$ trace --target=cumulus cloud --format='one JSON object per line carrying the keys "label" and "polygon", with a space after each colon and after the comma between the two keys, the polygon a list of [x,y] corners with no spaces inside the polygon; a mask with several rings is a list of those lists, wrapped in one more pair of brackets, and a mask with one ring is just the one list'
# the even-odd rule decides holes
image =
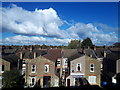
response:
{"label": "cumulus cloud", "polygon": [[28,35],[39,35],[55,37],[64,37],[62,36],[63,32],[58,28],[63,24],[63,22],[59,17],[57,14],[57,12],[53,9],[52,8],[41,10],[43,9],[35,9],[35,11],[29,11],[17,6],[13,4],[12,3],[11,7],[3,8],[2,11],[2,18],[5,18],[3,19],[2,20],[2,24],[3,32],[11,32],[19,34]]}
{"label": "cumulus cloud", "polygon": [[[68,23],[67,20],[63,20],[59,17],[57,13],[53,8],[45,9],[37,9],[37,8],[33,11],[29,11],[17,6],[13,4],[12,5],[6,8],[2,7],[4,8],[0,9],[0,13],[2,13],[2,19],[3,17],[2,21],[0,17],[0,19],[2,22],[1,24],[0,22],[0,27],[2,27],[2,31],[4,35],[4,32],[17,34],[16,36],[4,38],[3,41],[4,43],[19,44],[42,44],[61,45],[61,44],[66,45],[72,39],[78,39],[82,40],[88,37],[90,37],[92,40],[94,44],[99,45],[107,44],[107,45],[115,42],[118,41],[116,33],[117,29],[117,28],[110,27],[104,24],[96,23],[98,24],[90,23],[82,23],[80,22]],[[66,23],[69,27],[66,29],[60,29],[60,27],[66,25]]]}
{"label": "cumulus cloud", "polygon": [[9,37],[8,37],[2,40],[2,42],[8,45],[8,44],[13,45],[11,44],[16,45],[30,45],[39,44],[43,45],[41,44],[54,45],[63,45],[61,44],[67,45],[70,40],[71,39],[60,39],[54,38],[50,39],[50,38],[47,39],[43,37],[31,36],[32,37],[21,35],[15,35],[17,36]]}
{"label": "cumulus cloud", "polygon": [[12,37],[8,37],[4,39],[3,38],[3,43],[10,44],[8,43],[13,44],[28,44],[41,43],[42,41],[42,43],[46,41],[46,39],[42,37],[40,37],[32,36],[32,37],[20,35],[17,35]]}
{"label": "cumulus cloud", "polygon": [[104,30],[100,29],[100,30],[95,26],[93,25],[95,24],[90,23],[86,24],[82,23],[76,23],[76,24],[67,29],[67,31],[71,34],[69,35],[73,38],[80,38],[82,40],[88,37],[90,37],[92,40],[94,44],[99,45],[104,45],[104,44],[108,45],[118,41],[118,39],[116,33],[114,32],[105,33]]}

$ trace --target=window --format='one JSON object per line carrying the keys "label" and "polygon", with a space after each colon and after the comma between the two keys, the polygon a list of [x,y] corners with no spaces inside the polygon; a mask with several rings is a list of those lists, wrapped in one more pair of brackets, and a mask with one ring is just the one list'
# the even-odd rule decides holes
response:
{"label": "window", "polygon": [[46,64],[44,70],[45,73],[48,73],[49,71],[49,66],[50,65]]}
{"label": "window", "polygon": [[88,79],[89,83],[92,84],[96,84],[96,76],[89,76]]}
{"label": "window", "polygon": [[81,71],[81,65],[82,64],[78,63],[76,69],[76,71]]}
{"label": "window", "polygon": [[74,72],[74,70],[71,71]]}
{"label": "window", "polygon": [[30,79],[30,86],[34,86],[36,83],[36,77],[34,76],[33,75]]}
{"label": "window", "polygon": [[90,72],[94,72],[94,64],[90,64]]}
{"label": "window", "polygon": [[31,73],[36,73],[36,65],[31,65]]}
{"label": "window", "polygon": [[2,70],[4,73],[4,65],[2,65]]}
{"label": "window", "polygon": [[68,73],[68,68],[65,68],[65,72]]}
{"label": "window", "polygon": [[57,69],[56,73],[60,73],[60,69]]}
{"label": "window", "polygon": [[60,66],[60,60],[58,58],[57,62],[57,66]]}
{"label": "window", "polygon": [[3,73],[4,73],[4,67],[5,69],[4,65],[0,65],[0,72]]}

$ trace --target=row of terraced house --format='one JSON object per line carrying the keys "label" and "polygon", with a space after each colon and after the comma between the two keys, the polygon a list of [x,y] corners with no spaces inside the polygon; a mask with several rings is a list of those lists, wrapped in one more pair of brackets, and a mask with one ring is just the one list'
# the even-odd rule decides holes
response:
{"label": "row of terraced house", "polygon": [[[21,74],[24,75],[25,82],[27,86],[32,87],[33,87],[36,85],[38,85],[42,87],[50,87],[69,86],[76,86],[88,84],[88,82],[92,85],[101,85],[101,73],[105,73],[106,71],[102,70],[104,69],[104,63],[106,63],[107,59],[106,57],[112,53],[113,52],[109,49],[101,48],[103,49],[98,49],[94,48],[94,49],[89,48],[84,50],[78,49],[56,49],[58,48],[50,49],[33,49],[32,47],[28,49],[23,49],[18,52],[14,54],[16,58],[17,62],[17,66],[20,70],[21,68]],[[6,57],[3,56],[2,61],[2,62],[5,61]],[[117,59],[117,63],[119,63],[120,60],[118,56]],[[114,66],[118,68],[120,66]],[[115,64],[115,65],[119,65],[120,64]],[[7,67],[10,66],[12,65],[8,65]],[[115,73],[114,75],[111,77],[114,77]],[[2,63],[1,66],[3,67]],[[10,67],[9,69],[6,70],[10,70]],[[118,69],[117,71],[120,72]],[[11,63],[12,62],[8,63],[11,64]],[[6,66],[4,66],[5,69]],[[103,60],[106,59],[105,61]],[[20,63],[21,61],[21,65]],[[116,70],[116,68],[114,69]],[[114,82],[114,79],[113,80]]]}

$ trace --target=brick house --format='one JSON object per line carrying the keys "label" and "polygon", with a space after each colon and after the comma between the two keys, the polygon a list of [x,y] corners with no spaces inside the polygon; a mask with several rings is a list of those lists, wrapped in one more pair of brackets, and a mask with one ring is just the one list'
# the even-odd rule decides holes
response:
{"label": "brick house", "polygon": [[56,60],[56,74],[59,78],[59,85],[62,86],[66,86],[66,77],[69,76],[70,67],[69,58],[74,55],[78,52],[77,49],[62,49],[61,52],[61,57]]}
{"label": "brick house", "polygon": [[87,56],[83,54],[79,54],[79,53],[73,56],[72,57],[70,60],[70,74],[66,79],[66,86],[77,86],[79,82],[79,84],[82,84],[81,80],[82,82],[83,80],[84,84],[87,84],[87,81],[85,81],[85,77],[91,85],[100,85],[100,68],[101,62],[98,60],[94,58]]}
{"label": "brick house", "polygon": [[[21,59],[22,57],[24,62],[23,63],[22,73],[24,74],[25,72],[25,77],[27,85],[30,86],[34,86],[36,84],[40,85],[42,87],[48,87],[55,86],[59,86],[59,79],[55,74],[55,63],[58,57],[59,59],[61,56],[61,50],[57,49],[50,49],[46,51],[48,52],[47,53],[43,55],[39,54],[41,55],[38,56],[37,57],[35,52],[31,52],[29,53],[33,53],[33,57],[31,58],[27,57],[29,58],[25,58],[22,54],[21,57]],[[35,71],[33,74],[31,70],[35,70]],[[34,83],[32,81],[33,79]],[[42,49],[41,51],[43,51]]]}
{"label": "brick house", "polygon": [[5,71],[10,71],[10,62],[7,61],[1,58],[0,59],[0,88],[2,88],[2,75],[4,72]]}
{"label": "brick house", "polygon": [[26,64],[24,64],[22,65],[26,67],[25,70],[26,68],[25,73],[25,80],[28,86],[32,87],[37,84],[38,85],[40,85],[42,87],[48,87],[55,86],[56,84],[55,80],[59,78],[55,75],[55,62],[52,61],[41,56],[38,57],[34,59],[28,60],[26,60]]}
{"label": "brick house", "polygon": [[105,81],[110,84],[111,83],[116,83],[116,79],[115,78],[117,73],[120,73],[120,68],[119,70],[120,64],[120,57],[119,53],[120,55],[120,51],[118,48],[117,50],[111,49],[111,53],[107,54],[103,61],[103,73],[105,77],[104,81]]}

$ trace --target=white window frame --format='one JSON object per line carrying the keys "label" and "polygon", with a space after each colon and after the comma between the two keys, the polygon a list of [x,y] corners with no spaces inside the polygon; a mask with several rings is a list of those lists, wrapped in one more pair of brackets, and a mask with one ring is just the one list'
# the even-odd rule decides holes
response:
{"label": "white window frame", "polygon": [[89,76],[88,79],[89,83],[92,84],[96,84],[96,76]]}
{"label": "white window frame", "polygon": [[[45,64],[44,68],[44,72],[47,73],[48,73],[50,69],[49,64]],[[47,71],[46,72],[45,67],[47,67]]]}
{"label": "white window frame", "polygon": [[78,64],[80,64],[80,72],[82,70],[81,67],[81,63],[77,63],[76,66],[76,71],[79,71],[77,67],[78,67]]}
{"label": "white window frame", "polygon": [[36,73],[36,64],[35,67],[35,71],[32,71],[33,67],[33,65],[31,65],[31,73]]}
{"label": "white window frame", "polygon": [[[36,77],[35,76],[31,76],[30,79],[30,86],[33,87],[36,83]],[[34,85],[32,85],[32,80],[34,77]]]}
{"label": "white window frame", "polygon": [[[94,72],[94,65],[92,62],[90,65],[90,71],[90,72]],[[92,64],[93,66],[92,68],[91,66]],[[91,70],[92,69],[93,67],[93,70]]]}
{"label": "white window frame", "polygon": [[[60,59],[57,59],[57,63],[57,67],[59,67],[61,63],[61,61]],[[58,64],[59,61],[60,63]]]}

